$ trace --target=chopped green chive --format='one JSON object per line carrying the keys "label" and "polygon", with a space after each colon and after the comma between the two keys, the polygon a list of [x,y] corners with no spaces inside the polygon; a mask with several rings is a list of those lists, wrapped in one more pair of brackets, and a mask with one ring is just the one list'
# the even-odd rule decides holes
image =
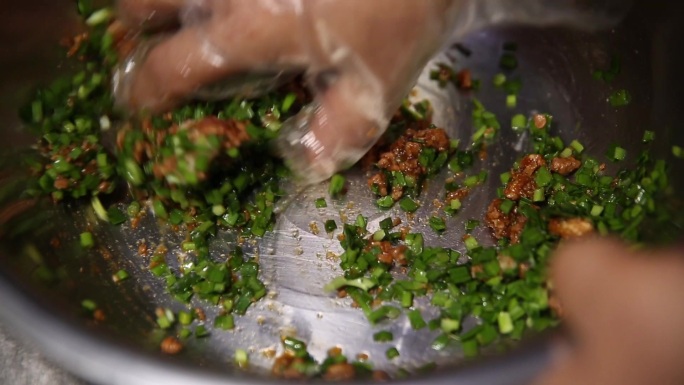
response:
{"label": "chopped green chive", "polygon": [[572,156],[573,154],[573,149],[569,147],[567,148],[566,148],[560,153],[560,157],[563,158],[567,158]]}
{"label": "chopped green chive", "polygon": [[114,274],[112,278],[115,283],[117,283],[125,280],[129,278],[130,277],[127,271],[122,269],[121,269]]}
{"label": "chopped green chive", "polygon": [[446,224],[443,218],[434,216],[429,219],[429,224],[430,226],[435,232],[440,233],[445,231],[446,229]]}
{"label": "chopped green chive", "polygon": [[97,305],[94,300],[88,299],[84,299],[81,304],[82,307],[86,310],[92,312],[96,310],[97,309]]}
{"label": "chopped green chive", "polygon": [[506,100],[506,106],[510,109],[512,109],[516,107],[517,105],[517,96],[514,94],[510,94],[512,95],[507,95]]}
{"label": "chopped green chive", "polygon": [[232,314],[224,314],[226,315],[221,315],[217,316],[214,320],[214,327],[219,329],[226,330],[231,330],[235,328],[234,318]]}
{"label": "chopped green chive", "polygon": [[500,87],[504,85],[506,82],[506,75],[502,73],[498,73],[500,74],[495,75],[493,79],[493,83],[496,87]]}
{"label": "chopped green chive", "polygon": [[326,221],[324,226],[327,233],[331,233],[335,231],[337,229],[337,225],[335,221],[331,219]]}
{"label": "chopped green chive", "polygon": [[614,107],[622,107],[628,105],[631,101],[631,94],[626,90],[622,89],[615,92],[609,96],[609,103]]}
{"label": "chopped green chive", "polygon": [[243,349],[237,349],[235,352],[235,362],[239,368],[245,368],[249,366],[249,357],[247,351]]}
{"label": "chopped green chive", "polygon": [[553,178],[553,177],[550,171],[545,167],[541,167],[536,173],[535,178],[535,183],[539,186],[544,187],[548,185],[552,182]]}
{"label": "chopped green chive", "polygon": [[280,110],[285,113],[287,113],[293,105],[295,102],[297,97],[295,93],[290,93],[286,95],[287,96],[283,99]]}
{"label": "chopped green chive", "polygon": [[479,247],[479,244],[477,240],[472,236],[466,236],[464,240],[464,243],[467,249],[467,250],[471,251]]}
{"label": "chopped green chive", "polygon": [[471,219],[467,221],[466,222],[464,226],[467,233],[471,232],[480,225],[480,222],[477,220]]}
{"label": "chopped green chive", "polygon": [[509,214],[511,212],[515,205],[515,202],[507,199],[505,200],[503,200],[500,206],[500,210],[505,214]]}
{"label": "chopped green chive", "polygon": [[642,140],[643,143],[647,143],[652,142],[655,138],[655,133],[652,131],[645,130]]}
{"label": "chopped green chive", "polygon": [[617,146],[616,145],[610,154],[609,152],[609,158],[610,158],[614,161],[621,161],[625,159],[626,159],[627,153],[625,149],[621,147]]}
{"label": "chopped green chive", "polygon": [[404,197],[399,201],[399,205],[402,210],[408,213],[412,213],[416,211],[420,206],[412,199],[408,197]]}
{"label": "chopped green chive", "polygon": [[479,349],[478,345],[477,340],[473,339],[470,340],[461,342],[461,345],[464,355],[469,358],[476,357],[479,353]]}
{"label": "chopped green chive", "polygon": [[114,225],[119,225],[127,221],[128,217],[121,211],[117,208],[113,206],[108,209],[107,211],[107,216],[109,220],[110,223]]}
{"label": "chopped green chive", "polygon": [[682,159],[684,159],[684,149],[682,149],[682,147],[675,145],[673,146],[672,147],[672,154],[676,157]]}
{"label": "chopped green chive", "polygon": [[460,321],[455,319],[446,318],[442,318],[440,321],[440,329],[446,333],[452,333],[456,332],[460,329],[461,325]]}
{"label": "chopped green chive", "polygon": [[512,129],[516,132],[519,132],[523,130],[527,127],[527,118],[525,115],[521,114],[518,114],[514,115],[511,121],[511,125]]}
{"label": "chopped green chive", "polygon": [[388,331],[382,331],[375,333],[373,336],[374,341],[379,342],[391,342],[394,338],[392,333]]}
{"label": "chopped green chive", "polygon": [[431,347],[433,350],[440,351],[446,348],[449,342],[449,336],[446,334],[441,334],[432,341]]}
{"label": "chopped green chive", "polygon": [[315,207],[319,209],[325,208],[327,207],[327,203],[325,199],[326,198],[319,198],[315,200]]}
{"label": "chopped green chive", "polygon": [[80,234],[80,243],[81,247],[86,248],[90,248],[94,247],[95,243],[94,238],[92,233],[88,232],[84,232]]}
{"label": "chopped green chive", "polygon": [[423,318],[421,312],[418,310],[411,310],[413,311],[409,311],[407,315],[412,328],[415,330],[419,330],[426,327],[428,325],[427,324]]}
{"label": "chopped green chive", "polygon": [[183,311],[182,311],[178,313],[178,319],[180,324],[186,326],[190,325],[193,321],[193,317],[192,313]]}
{"label": "chopped green chive", "polygon": [[502,334],[508,334],[512,332],[514,328],[513,325],[512,319],[510,314],[506,312],[500,312],[498,315],[498,324],[499,332]]}
{"label": "chopped green chive", "polygon": [[390,348],[386,351],[386,355],[387,359],[391,360],[400,356],[400,354],[398,350],[394,347],[391,348]]}
{"label": "chopped green chive", "polygon": [[91,200],[91,206],[93,209],[97,217],[101,220],[109,223],[109,219],[107,211],[102,204],[100,200],[97,196],[94,196]]}
{"label": "chopped green chive", "polygon": [[379,198],[376,202],[377,206],[383,209],[387,209],[391,208],[394,204],[394,201],[391,196],[384,196],[386,197]]}
{"label": "chopped green chive", "polygon": [[575,140],[574,140],[570,143],[570,147],[576,152],[574,153],[580,154],[584,151],[584,147],[579,141]]}
{"label": "chopped green chive", "polygon": [[329,193],[332,197],[336,197],[343,193],[345,188],[346,180],[345,176],[338,174],[336,174],[331,177],[329,188]]}
{"label": "chopped green chive", "polygon": [[590,216],[596,217],[600,216],[603,212],[604,211],[604,207],[600,205],[594,205],[591,210],[590,214],[592,215]]}

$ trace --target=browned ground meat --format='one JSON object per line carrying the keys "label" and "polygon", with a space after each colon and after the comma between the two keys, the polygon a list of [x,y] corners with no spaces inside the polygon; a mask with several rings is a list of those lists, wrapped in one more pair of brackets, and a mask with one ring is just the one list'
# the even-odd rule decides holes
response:
{"label": "browned ground meat", "polygon": [[373,186],[377,186],[378,190],[378,194],[383,197],[388,195],[387,182],[386,175],[382,172],[381,172],[374,175],[368,179],[368,186],[373,189]]}
{"label": "browned ground meat", "polygon": [[161,350],[163,353],[172,355],[177,354],[183,349],[182,343],[177,339],[175,337],[169,336],[162,341],[160,345]]}
{"label": "browned ground meat", "polygon": [[468,69],[464,69],[459,72],[458,72],[456,80],[457,80],[457,85],[459,89],[464,90],[469,90],[473,88],[473,83],[471,71]]}
{"label": "browned ground meat", "polygon": [[403,266],[407,264],[405,255],[407,248],[405,245],[392,245],[392,243],[388,241],[377,242],[373,241],[374,242],[370,242],[368,248],[378,247],[382,251],[378,256],[378,261],[382,263],[389,264],[395,264]]}
{"label": "browned ground meat", "polygon": [[565,239],[581,237],[594,231],[594,227],[591,221],[583,218],[568,218],[566,219],[554,219],[550,220],[548,227],[550,233]]}
{"label": "browned ground meat", "polygon": [[564,158],[557,157],[552,160],[550,169],[554,172],[564,176],[568,175],[574,172],[581,167],[581,161],[571,156],[570,157]]}
{"label": "browned ground meat", "polygon": [[288,379],[304,379],[306,376],[296,367],[305,364],[304,359],[300,358],[297,358],[287,352],[282,355],[276,358],[273,365],[272,370],[272,374],[277,377]]}
{"label": "browned ground meat", "polygon": [[326,371],[323,375],[323,379],[327,381],[341,381],[350,380],[354,379],[355,375],[355,371],[354,366],[348,363],[341,363],[337,364],[334,364],[328,367]]}
{"label": "browned ground meat", "polygon": [[518,243],[520,235],[524,229],[527,219],[526,217],[514,210],[507,214],[501,211],[500,205],[503,201],[500,199],[494,199],[488,208],[485,217],[485,221],[492,231],[495,238],[499,239],[506,238],[510,239],[511,243],[514,244]]}
{"label": "browned ground meat", "polygon": [[[142,129],[146,136],[153,139],[139,141],[135,143],[133,156],[138,164],[142,164],[147,159],[155,159],[153,170],[155,178],[160,179],[177,171],[178,160],[175,155],[162,158],[156,158],[157,148],[164,145],[164,140],[168,134],[177,134],[180,130],[187,131],[189,140],[196,143],[200,143],[208,136],[216,136],[220,140],[223,150],[239,147],[243,143],[250,139],[249,135],[246,130],[246,126],[243,122],[232,120],[223,120],[213,116],[195,121],[188,121],[180,125],[174,124],[166,130],[154,130],[148,118],[142,122]],[[118,133],[117,143],[121,149],[128,130],[123,130]],[[204,155],[211,159],[220,155],[222,151],[215,151]],[[206,173],[198,172],[197,177],[200,182],[208,177]],[[199,154],[186,153],[185,157],[192,157]]]}
{"label": "browned ground meat", "polygon": [[399,186],[393,186],[392,189],[392,193],[391,195],[394,201],[398,201],[403,196],[404,192],[404,191],[403,187]]}
{"label": "browned ground meat", "polygon": [[547,123],[547,119],[545,115],[540,114],[536,114],[533,118],[533,121],[536,128],[541,129],[545,127]]}
{"label": "browned ground meat", "polygon": [[451,191],[446,194],[446,196],[445,203],[449,204],[454,200],[462,200],[468,196],[470,191],[468,188],[462,188],[455,191]]}
{"label": "browned ground meat", "polygon": [[[449,138],[444,130],[433,128],[418,129],[408,128],[404,134],[391,145],[388,151],[381,153],[377,162],[376,166],[381,169],[392,172],[396,171],[420,181],[427,171],[419,162],[419,157],[424,147],[434,148],[438,151],[444,151],[448,150],[450,143]],[[368,181],[369,186],[378,185],[380,196],[385,196],[391,194],[394,200],[399,200],[403,195],[403,189],[399,186],[394,186],[391,191],[388,190],[386,177],[380,175],[381,173],[372,176]]]}
{"label": "browned ground meat", "polygon": [[501,270],[506,271],[514,270],[518,268],[518,264],[517,263],[512,257],[505,255],[498,255],[497,258]]}
{"label": "browned ground meat", "polygon": [[532,198],[537,187],[534,177],[534,173],[540,168],[545,166],[546,162],[542,156],[537,154],[530,154],[523,158],[518,169],[513,171],[510,179],[504,190],[504,194],[508,199],[517,200],[524,197],[530,199]]}
{"label": "browned ground meat", "polygon": [[377,382],[386,382],[390,380],[391,380],[390,376],[385,372],[381,370],[375,370],[372,375],[372,379]]}
{"label": "browned ground meat", "polygon": [[449,138],[444,129],[438,128],[434,128],[432,129],[427,129],[416,131],[414,138],[420,140],[424,140],[426,146],[435,149],[439,151],[445,151],[449,148],[450,144]]}

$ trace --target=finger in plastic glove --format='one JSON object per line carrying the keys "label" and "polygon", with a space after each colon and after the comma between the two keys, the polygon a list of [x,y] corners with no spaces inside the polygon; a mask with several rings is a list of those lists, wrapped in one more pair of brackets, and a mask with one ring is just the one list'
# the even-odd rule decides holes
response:
{"label": "finger in plastic glove", "polygon": [[[120,75],[115,78],[116,97],[119,102],[135,110],[147,110],[154,113],[168,110],[191,98],[206,85],[222,81],[229,77],[262,72],[267,73],[274,68],[283,69],[301,67],[300,44],[297,31],[292,31],[298,24],[291,19],[296,16],[286,13],[275,15],[262,8],[236,6],[234,1],[212,7],[212,12],[218,13],[222,17],[206,17],[206,22],[184,27],[176,33],[149,48],[144,47],[121,66]],[[281,72],[271,72],[276,75]],[[256,24],[255,19],[261,20]]]}
{"label": "finger in plastic glove", "polygon": [[537,384],[544,385],[578,384],[627,385],[649,383],[672,384],[683,383],[684,377],[678,361],[684,352],[684,336],[680,331],[684,318],[684,306],[680,305],[678,296],[684,289],[684,261],[676,253],[659,251],[637,252],[614,240],[594,239],[561,247],[554,258],[552,266],[552,278],[566,316],[565,320],[576,343],[568,354],[558,356],[555,365]]}
{"label": "finger in plastic glove", "polygon": [[117,5],[120,19],[130,28],[148,31],[176,27],[180,24],[180,13],[186,2],[185,0],[119,0]]}
{"label": "finger in plastic glove", "polygon": [[[371,85],[372,79],[361,77],[355,72],[343,75],[338,79],[330,80],[326,86],[314,86],[318,91],[316,100],[312,105],[308,106],[295,117],[285,122],[278,138],[278,151],[287,161],[299,180],[305,183],[316,183],[327,179],[337,171],[352,166],[372,147],[385,130],[387,123],[384,111],[386,107],[382,95],[382,90],[379,84]],[[327,75],[320,74],[317,82],[328,82],[319,78]]]}
{"label": "finger in plastic glove", "polygon": [[[461,1],[442,1],[426,2],[408,1],[398,3],[392,0],[377,0],[370,6],[364,0],[346,0],[341,2],[325,1],[306,3],[305,12],[308,17],[310,31],[306,36],[305,43],[309,60],[309,86],[316,98],[316,102],[282,127],[278,142],[279,151],[302,183],[314,183],[327,179],[335,172],[353,165],[371,148],[386,129],[389,119],[409,92],[424,65],[442,44],[442,40],[448,37],[448,28]],[[395,28],[398,26],[411,26],[415,28]]]}

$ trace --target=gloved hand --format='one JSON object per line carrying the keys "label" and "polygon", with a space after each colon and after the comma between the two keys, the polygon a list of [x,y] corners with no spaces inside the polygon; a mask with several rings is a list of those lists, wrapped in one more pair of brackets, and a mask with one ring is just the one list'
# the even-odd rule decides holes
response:
{"label": "gloved hand", "polygon": [[172,26],[181,26],[174,34],[163,38],[147,52],[141,52],[123,66],[116,88],[120,102],[133,108],[158,112],[169,109],[192,97],[205,86],[238,75],[284,71],[306,71],[308,83],[315,98],[313,103],[283,127],[279,139],[279,148],[294,170],[307,182],[324,180],[338,170],[351,165],[361,158],[384,132],[389,120],[413,85],[422,68],[453,36],[489,23],[507,21],[541,23],[574,20],[574,14],[568,11],[577,0],[557,0],[551,6],[547,0],[527,0],[523,3],[507,0],[119,0],[121,19],[131,26],[151,30]]}
{"label": "gloved hand", "polygon": [[280,138],[281,150],[296,171],[309,182],[322,181],[339,169],[352,164],[362,157],[384,131],[390,118],[412,86],[424,65],[449,37],[461,1],[437,0],[372,0],[216,0],[194,1],[168,0],[120,0],[119,4],[123,21],[146,28],[157,28],[169,24],[182,24],[183,28],[155,46],[131,74],[124,96],[130,107],[158,112],[174,107],[204,86],[234,75],[281,70],[305,70],[315,101],[301,115],[284,126]]}
{"label": "gloved hand", "polygon": [[575,341],[572,347],[559,354],[552,369],[537,385],[599,384],[603,385],[684,384],[684,368],[681,364],[681,358],[684,354],[684,307],[680,296],[684,289],[684,261],[681,250],[664,250],[634,251],[615,241],[597,239],[561,247],[555,257],[552,272],[553,282],[562,304],[565,320]]}

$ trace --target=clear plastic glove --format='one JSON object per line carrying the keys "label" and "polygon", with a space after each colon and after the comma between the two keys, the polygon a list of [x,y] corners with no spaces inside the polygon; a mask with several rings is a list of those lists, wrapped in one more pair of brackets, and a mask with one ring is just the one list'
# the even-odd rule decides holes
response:
{"label": "clear plastic glove", "polygon": [[[277,78],[281,73],[306,72],[308,84],[314,95],[314,102],[282,127],[278,147],[294,171],[306,182],[317,182],[358,161],[384,132],[390,119],[431,57],[453,39],[472,29],[493,23],[520,22],[539,24],[561,22],[594,26],[597,21],[581,17],[585,14],[576,0],[546,1],[542,0],[246,0],[119,0],[121,18],[131,26],[149,31],[172,26],[180,27],[174,33],[154,40],[124,64],[115,81],[119,101],[135,110],[141,109],[158,112],[172,108],[191,97],[207,97],[206,86],[260,73]],[[244,87],[230,86],[221,96],[244,91]],[[601,0],[611,2],[625,3],[618,0]],[[610,18],[600,16],[603,22]]]}
{"label": "clear plastic glove", "polygon": [[597,384],[603,385],[684,384],[684,368],[681,363],[684,352],[684,304],[681,299],[684,288],[684,254],[683,249],[634,251],[615,241],[595,239],[561,247],[555,257],[552,272],[553,281],[563,307],[564,317],[574,341],[573,345],[560,350],[554,366],[536,385]]}

